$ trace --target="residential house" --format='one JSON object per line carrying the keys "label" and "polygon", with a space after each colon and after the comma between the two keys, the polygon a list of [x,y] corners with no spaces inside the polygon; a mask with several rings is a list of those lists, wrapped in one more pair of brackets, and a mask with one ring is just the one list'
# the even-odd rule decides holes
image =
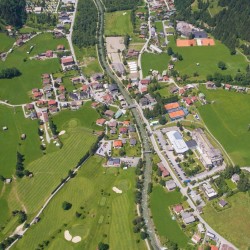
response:
{"label": "residential house", "polygon": [[49,58],[52,57],[53,57],[53,51],[52,50],[48,50],[47,52],[46,50],[45,56]]}
{"label": "residential house", "polygon": [[219,203],[219,206],[223,208],[224,207],[228,204],[227,201],[223,200],[219,200],[218,205]]}
{"label": "residential house", "polygon": [[111,118],[114,116],[115,112],[111,110],[106,110],[104,113],[105,115]]}
{"label": "residential house", "polygon": [[107,162],[107,166],[112,167],[119,167],[121,163],[120,159],[118,158],[109,158]]}
{"label": "residential house", "polygon": [[182,211],[181,214],[182,219],[185,224],[187,225],[192,223],[195,222],[195,218],[192,213]]}
{"label": "residential house", "polygon": [[61,51],[65,50],[65,46],[60,44],[60,45],[57,46],[57,50]]}
{"label": "residential house", "polygon": [[127,134],[128,132],[128,128],[126,127],[123,127],[119,128],[119,133],[122,134]]}
{"label": "residential house", "polygon": [[72,56],[64,56],[66,57],[62,57],[61,60],[62,65],[65,66],[73,65],[74,64],[74,60]]}
{"label": "residential house", "polygon": [[117,140],[113,141],[113,147],[116,148],[120,148],[124,145],[123,144],[122,140]]}
{"label": "residential house", "polygon": [[34,106],[31,102],[30,104],[26,104],[26,109],[29,110],[33,110],[34,108]]}
{"label": "residential house", "polygon": [[171,175],[170,174],[169,171],[165,168],[162,162],[161,162],[157,164],[158,167],[162,173],[162,177],[166,177]]}
{"label": "residential house", "polygon": [[195,233],[192,237],[191,240],[196,244],[200,243],[201,239],[201,236],[199,234]]}
{"label": "residential house", "polygon": [[232,178],[231,176],[231,181],[236,184],[237,184],[240,179],[240,176],[237,174],[233,174]]}
{"label": "residential house", "polygon": [[105,124],[106,120],[107,119],[101,118],[96,120],[96,125],[101,126],[103,126]]}
{"label": "residential house", "polygon": [[173,211],[178,215],[179,214],[184,210],[182,205],[181,204],[177,204],[179,205],[175,205],[173,208]]}
{"label": "residential house", "polygon": [[174,180],[168,180],[170,181],[166,181],[165,185],[168,190],[171,191],[175,189],[176,187],[176,182],[175,184]]}

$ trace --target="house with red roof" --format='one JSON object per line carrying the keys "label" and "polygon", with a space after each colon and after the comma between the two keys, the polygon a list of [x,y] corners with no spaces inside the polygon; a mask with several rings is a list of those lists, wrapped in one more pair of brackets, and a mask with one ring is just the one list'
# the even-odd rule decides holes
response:
{"label": "house with red roof", "polygon": [[65,49],[64,45],[58,45],[57,48],[57,50],[64,50]]}
{"label": "house with red roof", "polygon": [[48,50],[47,52],[46,50],[45,56],[49,58],[52,57],[53,57],[53,51],[52,50]]}
{"label": "house with red roof", "polygon": [[101,126],[103,126],[105,124],[106,120],[107,119],[101,118],[96,120],[96,125]]}
{"label": "house with red roof", "polygon": [[116,148],[121,148],[123,145],[122,140],[116,140],[114,141],[113,142],[113,147]]}
{"label": "house with red roof", "polygon": [[34,92],[33,94],[33,98],[36,99],[38,99],[42,97],[43,96],[42,92]]}
{"label": "house with red roof", "polygon": [[72,56],[65,56],[67,57],[62,57],[61,60],[62,65],[64,66],[68,66],[74,64],[74,60]]}
{"label": "house with red roof", "polygon": [[224,87],[225,85],[225,90],[230,90],[232,86],[229,84],[225,84]]}
{"label": "house with red roof", "polygon": [[148,79],[143,79],[139,82],[143,85],[147,85],[150,84],[150,80]]}
{"label": "house with red roof", "polygon": [[173,211],[178,215],[179,214],[184,210],[182,205],[181,204],[177,204],[179,205],[175,205],[173,208]]}
{"label": "house with red roof", "polygon": [[57,104],[58,103],[54,100],[49,100],[48,103],[49,106],[56,106]]}
{"label": "house with red roof", "polygon": [[128,132],[128,128],[126,127],[123,127],[119,128],[119,133],[122,134],[127,134]]}

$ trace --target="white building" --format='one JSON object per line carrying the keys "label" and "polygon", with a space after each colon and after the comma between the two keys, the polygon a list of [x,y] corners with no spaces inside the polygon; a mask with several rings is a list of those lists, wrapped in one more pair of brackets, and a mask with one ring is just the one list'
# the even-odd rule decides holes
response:
{"label": "white building", "polygon": [[150,48],[151,50],[158,53],[162,53],[162,50],[158,47],[152,44],[151,43]]}
{"label": "white building", "polygon": [[210,184],[211,183],[206,182],[202,184],[202,189],[209,200],[217,196],[217,193],[214,189]]}
{"label": "white building", "polygon": [[167,132],[167,135],[174,149],[177,154],[182,154],[189,150],[189,149],[187,145],[183,139],[181,133],[177,131],[171,131]]}

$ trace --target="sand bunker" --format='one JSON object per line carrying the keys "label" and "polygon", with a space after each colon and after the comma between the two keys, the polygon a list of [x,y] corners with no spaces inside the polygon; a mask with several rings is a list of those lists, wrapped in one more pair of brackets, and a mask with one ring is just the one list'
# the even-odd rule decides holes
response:
{"label": "sand bunker", "polygon": [[59,137],[60,136],[66,133],[66,132],[67,131],[63,130],[59,133]]}
{"label": "sand bunker", "polygon": [[72,239],[72,237],[68,230],[67,229],[64,233],[64,236],[67,241],[71,241]]}
{"label": "sand bunker", "polygon": [[117,188],[118,187],[113,187],[112,190],[116,193],[120,193],[121,195],[122,192],[123,191]]}
{"label": "sand bunker", "polygon": [[81,241],[81,237],[80,236],[77,236],[73,237],[72,241],[73,243],[77,243]]}
{"label": "sand bunker", "polygon": [[127,13],[128,12],[124,12],[123,15],[126,15]]}

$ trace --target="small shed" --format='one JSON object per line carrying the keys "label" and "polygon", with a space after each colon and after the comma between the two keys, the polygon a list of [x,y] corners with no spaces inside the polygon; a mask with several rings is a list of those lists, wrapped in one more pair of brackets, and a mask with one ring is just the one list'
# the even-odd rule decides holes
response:
{"label": "small shed", "polygon": [[21,136],[21,140],[25,140],[26,138],[26,134],[22,134]]}

